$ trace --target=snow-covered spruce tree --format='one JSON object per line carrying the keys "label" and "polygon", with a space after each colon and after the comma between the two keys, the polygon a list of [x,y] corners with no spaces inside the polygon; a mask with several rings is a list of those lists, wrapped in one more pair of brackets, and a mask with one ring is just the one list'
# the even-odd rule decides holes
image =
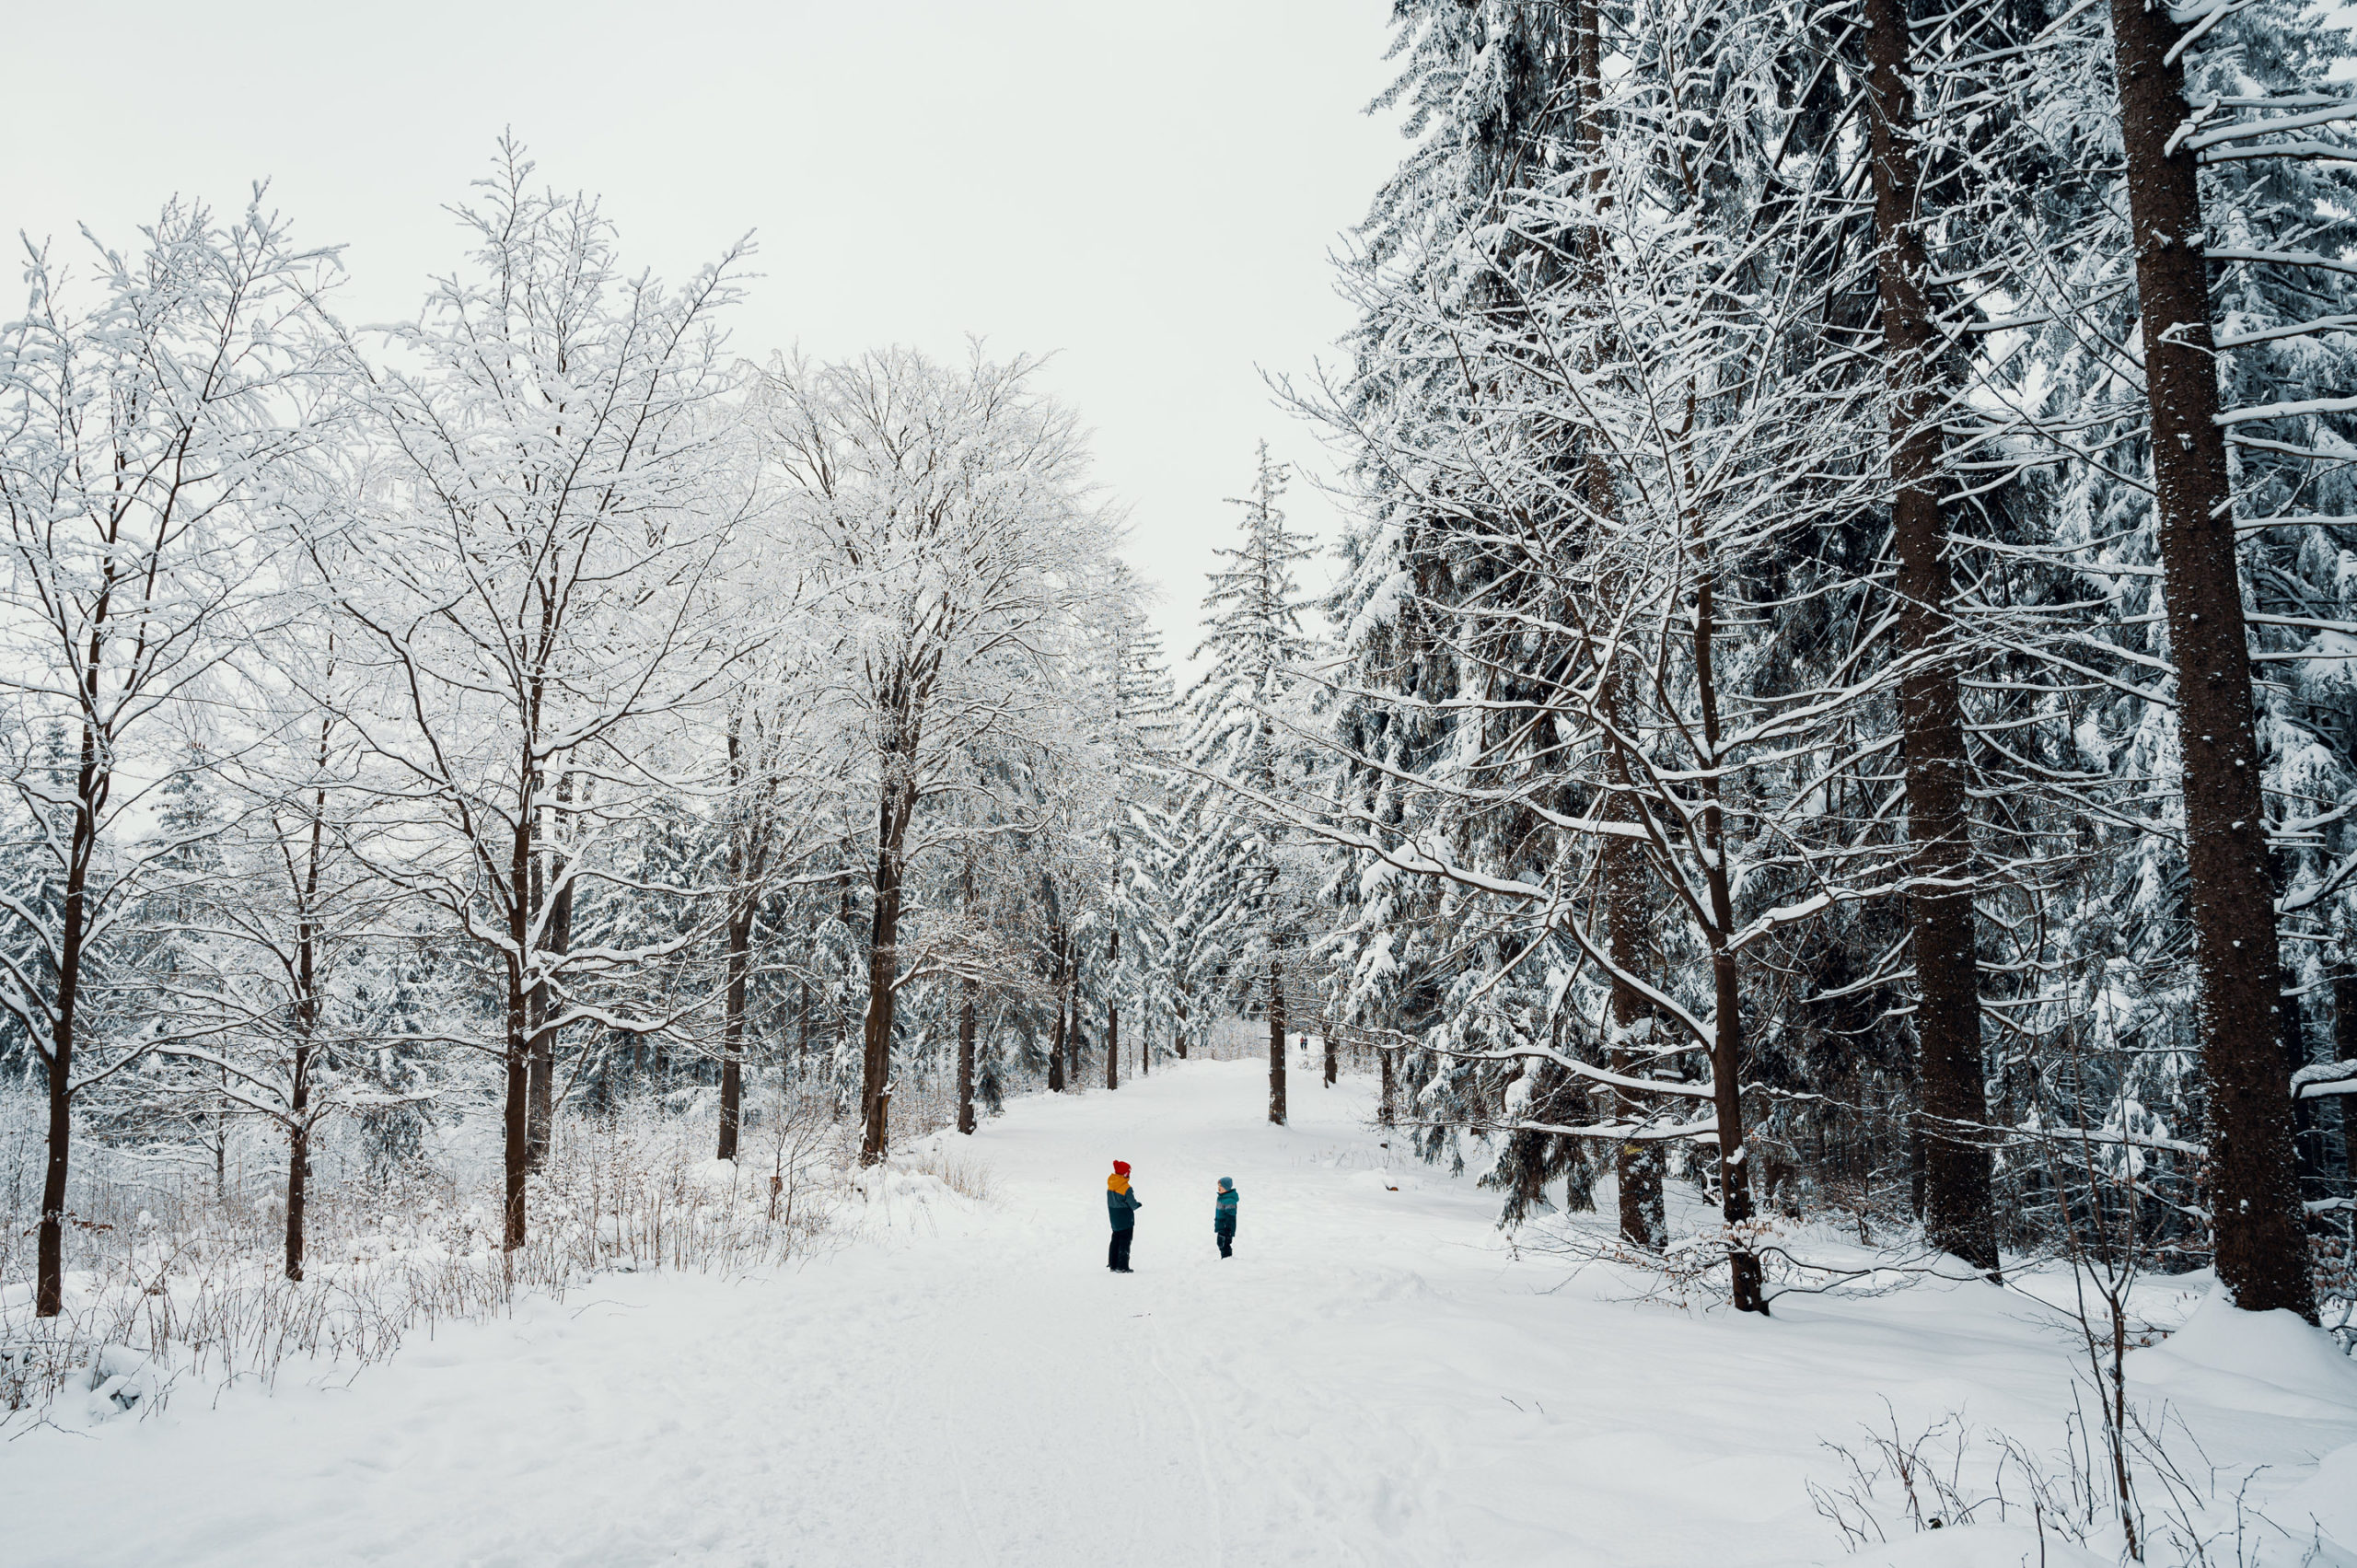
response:
{"label": "snow-covered spruce tree", "polygon": [[[1744,1093],[1754,1034],[1773,1036],[1776,1016],[1745,994],[1749,958],[1831,910],[1887,892],[1892,855],[1874,837],[1886,808],[1843,727],[1875,691],[1872,676],[1834,657],[1857,602],[1843,521],[1860,511],[1871,466],[1856,439],[1868,392],[1843,370],[1841,301],[1855,290],[1834,239],[1848,211],[1837,168],[1793,173],[1778,160],[1794,123],[1780,82],[1791,20],[1769,6],[1728,6],[1630,12],[1618,35],[1627,59],[1590,163],[1537,188],[1504,193],[1460,269],[1488,265],[1492,282],[1457,299],[1380,290],[1368,302],[1401,354],[1446,356],[1456,377],[1409,421],[1364,400],[1329,410],[1383,474],[1385,505],[1451,543],[1457,592],[1411,552],[1368,591],[1352,634],[1363,674],[1339,696],[1337,738],[1375,742],[1343,759],[1342,774],[1380,785],[1326,802],[1329,830],[1371,857],[1430,880],[1467,967],[1442,976],[1423,1115],[1473,1129],[1631,1143],[1710,1136],[1737,1305],[1765,1307],[1751,1222]],[[1402,688],[1399,627],[1413,621],[1413,648],[1445,647],[1446,682]],[[1644,931],[1613,934],[1633,877],[1656,905]],[[1593,1088],[1615,1115],[1565,1116]],[[1709,1062],[1707,1082],[1680,1068],[1689,1052]],[[1707,1119],[1675,1112],[1698,1098],[1713,1104]]]}
{"label": "snow-covered spruce tree", "polygon": [[1287,711],[1306,694],[1299,672],[1315,649],[1304,620],[1313,602],[1298,582],[1297,567],[1314,553],[1310,540],[1290,528],[1281,506],[1288,470],[1271,459],[1262,443],[1250,494],[1239,499],[1241,542],[1215,552],[1227,563],[1213,573],[1204,600],[1204,639],[1194,656],[1206,666],[1186,697],[1184,759],[1191,782],[1181,795],[1178,812],[1187,868],[1180,895],[1190,947],[1180,983],[1190,997],[1262,1010],[1269,1028],[1270,1121],[1282,1125],[1286,1118],[1285,1041],[1288,999],[1305,945],[1304,914],[1313,894],[1316,851],[1299,840],[1269,804],[1298,786],[1306,755]]}
{"label": "snow-covered spruce tree", "polygon": [[1910,869],[1907,898],[1916,1001],[1913,1016],[1923,1179],[1921,1210],[1927,1241],[1992,1274],[2000,1262],[1990,1174],[1980,977],[1975,933],[1966,726],[1945,505],[1956,509],[1944,432],[1950,414],[1942,367],[1951,340],[1942,324],[1925,226],[1930,207],[1949,192],[1936,184],[1929,203],[1907,0],[1863,0],[1864,70],[1860,87],[1869,132],[1880,335],[1877,361],[1884,384],[1896,629],[1901,661],[1898,709]]}
{"label": "snow-covered spruce tree", "polygon": [[[1520,308],[1494,261],[1502,247],[1556,285],[1588,261],[1575,248],[1547,243],[1533,252],[1499,215],[1518,192],[1563,180],[1592,181],[1603,127],[1600,17],[1593,5],[1504,3],[1472,6],[1407,2],[1394,6],[1403,71],[1383,100],[1411,105],[1404,129],[1417,145],[1376,197],[1343,284],[1361,309],[1351,380],[1321,400],[1380,438],[1376,444],[1445,439],[1467,379],[1447,324],[1462,312],[1505,319]],[[1348,752],[1369,757],[1373,766],[1342,765],[1339,784],[1367,809],[1403,826],[1415,808],[1388,781],[1390,770],[1423,768],[1455,744],[1466,716],[1448,703],[1453,693],[1492,681],[1496,671],[1460,665],[1450,639],[1434,634],[1426,607],[1488,592],[1492,562],[1445,494],[1435,507],[1422,492],[1449,484],[1443,474],[1410,475],[1362,456],[1357,473],[1367,521],[1343,542],[1349,566],[1332,609],[1353,674],[1327,699],[1328,719]],[[1327,889],[1343,917],[1324,948],[1337,976],[1340,1019],[1385,1039],[1434,1027],[1450,979],[1452,944],[1434,940],[1437,889],[1402,883],[1363,855]],[[1511,1140],[1494,1171],[1516,1214],[1550,1175],[1584,1182],[1588,1155],[1575,1143],[1522,1134]],[[1382,1057],[1387,1085],[1403,1066],[1419,1089],[1472,1117],[1497,1091],[1496,1074],[1391,1051]],[[1616,1152],[1625,1198],[1648,1187],[1658,1152],[1632,1145]],[[1406,711],[1360,698],[1353,687],[1411,692],[1421,702]],[[1508,655],[1511,668],[1546,662],[1526,647]],[[1575,440],[1557,456],[1568,470],[1585,458]],[[1454,1135],[1430,1130],[1426,1151],[1438,1154]]]}
{"label": "snow-covered spruce tree", "polygon": [[1172,830],[1168,819],[1176,782],[1170,770],[1177,719],[1172,686],[1158,636],[1145,618],[1143,589],[1126,566],[1117,562],[1088,636],[1090,731],[1108,800],[1104,831],[1108,880],[1100,923],[1087,928],[1092,946],[1101,937],[1097,991],[1105,1017],[1106,1087],[1118,1087],[1124,1008],[1138,1046],[1138,1072],[1149,1073],[1155,1039],[1168,1030],[1175,1017],[1167,972]]}
{"label": "snow-covered spruce tree", "polygon": [[377,868],[446,912],[492,977],[502,1002],[489,1050],[504,1066],[505,1245],[524,1243],[533,1060],[575,1022],[646,1033],[668,1020],[592,999],[588,986],[684,950],[693,933],[671,933],[639,947],[552,941],[552,920],[576,917],[583,885],[622,876],[604,857],[683,786],[649,735],[715,695],[729,649],[709,574],[748,500],[736,462],[719,316],[735,298],[737,250],[675,292],[621,269],[613,229],[590,198],[533,189],[534,165],[506,142],[477,203],[458,210],[476,250],[430,293],[423,318],[394,331],[398,358],[372,371],[366,403],[372,452],[358,567],[331,576],[354,665],[376,673],[344,714],[413,815],[413,835]]}
{"label": "snow-covered spruce tree", "polygon": [[942,364],[896,349],[827,367],[780,359],[765,374],[761,394],[768,468],[781,489],[795,540],[824,586],[812,603],[830,622],[827,668],[860,719],[853,778],[874,799],[867,993],[861,1086],[864,1160],[879,1160],[887,1153],[903,918],[911,867],[957,834],[935,835],[923,818],[936,799],[967,784],[965,761],[981,737],[1028,725],[1050,668],[1070,640],[1072,616],[1107,559],[1108,527],[1088,485],[1086,447],[1070,414],[1031,387],[1034,362]]}
{"label": "snow-covered spruce tree", "polygon": [[[2176,1050],[2093,1052],[2094,1059],[2136,1062],[2135,1077],[2060,1108],[2178,1166],[2184,1216],[2214,1228],[2219,1269],[2248,1304],[2301,1305],[2295,1106],[2277,1086],[2306,1055],[2300,1001],[2330,988],[2323,958],[2346,918],[2346,853],[2333,842],[2350,787],[2342,558],[2350,343],[2345,177],[2329,157],[2330,125],[2351,110],[2322,87],[2333,35],[2289,6],[2181,17],[2183,55],[2142,34],[2153,17],[2070,17],[2034,41],[2010,82],[2034,156],[2068,177],[2021,193],[2008,289],[2015,302],[1983,387],[2011,417],[2012,460],[2043,470],[2022,484],[2050,508],[2051,528],[2015,555],[2061,571],[2042,630],[2054,724],[2071,738],[2060,774],[2083,821],[2081,892],[2047,905],[2064,913],[2055,956],[2086,1002],[2044,1021],[2058,1041],[2118,1028],[2131,1044],[2156,1026]],[[2156,977],[2142,1007],[2119,1005],[2129,969]],[[2178,137],[2180,63],[2200,122]],[[2126,1132],[2138,1102],[2161,1113],[2159,1131]],[[2167,1131],[2200,1120],[2210,1132],[2198,1146]],[[2199,1026],[2177,1036],[2171,1015],[2190,1006]],[[2194,1189],[2194,1156],[2206,1157],[2210,1191]],[[2206,231],[2207,265],[2183,243]]]}
{"label": "snow-covered spruce tree", "polygon": [[[128,254],[94,246],[86,283],[42,248],[30,250],[27,311],[0,330],[0,516],[6,601],[0,678],[8,703],[6,781],[33,832],[26,847],[41,878],[36,889],[0,890],[0,914],[11,929],[0,1002],[32,1039],[48,1076],[48,1149],[39,1226],[35,1313],[53,1317],[62,1307],[64,1219],[75,1097],[129,1065],[146,1049],[130,1017],[110,1005],[109,954],[116,931],[173,841],[163,835],[125,842],[124,820],[147,809],[153,781],[167,773],[162,720],[177,703],[196,693],[258,621],[273,575],[257,545],[256,500],[284,467],[300,462],[318,441],[339,379],[331,343],[318,328],[317,303],[336,270],[331,253],[301,250],[258,201],[226,223],[202,205],[171,203]],[[52,726],[64,741],[60,765],[41,752]]]}
{"label": "snow-covered spruce tree", "polygon": [[[2328,398],[2325,409],[2279,410],[2273,403],[2222,416],[2206,256],[2192,239],[2205,231],[2199,165],[2204,150],[2244,151],[2279,133],[2280,117],[2209,128],[2189,123],[2183,50],[2235,6],[2213,2],[2189,24],[2135,0],[2114,0],[2111,17],[2152,439],[2150,447],[2170,643],[2178,674],[2179,751],[2186,828],[2189,913],[2194,929],[2220,1278],[2247,1309],[2287,1308],[2315,1318],[2293,1154],[2292,1121],[2279,1030],[2280,965],[2241,576],[2237,558],[2225,427],[2317,412],[2357,411],[2357,397]],[[2302,131],[2320,111],[2297,99],[2287,107]]]}

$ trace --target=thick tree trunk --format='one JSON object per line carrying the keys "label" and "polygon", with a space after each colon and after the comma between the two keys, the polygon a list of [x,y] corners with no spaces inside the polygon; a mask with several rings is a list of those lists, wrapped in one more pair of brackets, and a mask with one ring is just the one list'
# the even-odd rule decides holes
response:
{"label": "thick tree trunk", "polygon": [[972,1134],[978,1129],[974,1103],[975,1053],[977,1028],[977,1012],[972,981],[961,981],[961,999],[958,1020],[958,1105],[957,1130],[963,1134]]}
{"label": "thick tree trunk", "polygon": [[1269,1121],[1281,1127],[1286,1123],[1286,1080],[1285,1002],[1283,988],[1281,965],[1272,958],[1270,967],[1268,1000],[1270,1091],[1269,1103]]}
{"label": "thick tree trunk", "polygon": [[1379,1061],[1380,1088],[1378,1124],[1388,1127],[1396,1123],[1395,1087],[1396,1079],[1394,1051],[1391,1047],[1376,1047]]}
{"label": "thick tree trunk", "polygon": [[1174,1054],[1181,1061],[1188,1059],[1188,1037],[1189,1011],[1186,993],[1183,985],[1178,988],[1174,1003],[1175,1018],[1174,1038]]}
{"label": "thick tree trunk", "polygon": [[[1602,890],[1609,953],[1616,967],[1634,974],[1642,959],[1647,919],[1643,904],[1643,851],[1620,836],[1608,836],[1601,847]],[[1658,1142],[1624,1140],[1615,1145],[1614,1156],[1620,1235],[1632,1245],[1658,1250],[1666,1241],[1662,1148]],[[1590,168],[1589,192],[1600,210],[1607,201],[1607,171],[1599,157],[1603,135],[1600,18],[1595,0],[1579,0],[1573,21],[1575,64],[1580,102],[1574,134],[1576,155]],[[1632,1076],[1644,1063],[1636,1040],[1651,1043],[1651,1012],[1635,988],[1616,977],[1610,989],[1614,1040],[1608,1062],[1616,1074]],[[1614,517],[1620,508],[1612,471],[1602,447],[1590,444],[1583,481],[1589,507],[1598,518]],[[1650,1109],[1636,1092],[1615,1087],[1610,1099],[1615,1116],[1632,1124],[1643,1121]],[[1618,724],[1618,673],[1608,675],[1603,690],[1607,723]],[[1625,799],[1611,804],[1612,819],[1631,822],[1634,810]],[[1596,276],[1600,258],[1588,257],[1582,262],[1587,276]],[[1629,783],[1623,767],[1616,765],[1623,790]]]}
{"label": "thick tree trunk", "polygon": [[2259,757],[2254,727],[2251,678],[2212,335],[2203,220],[2194,157],[2168,146],[2186,116],[2182,65],[2167,59],[2185,35],[2165,6],[2148,9],[2142,0],[2112,0],[2111,10],[2147,382],[2167,626],[2178,675],[2180,749],[2200,1051],[2209,1106],[2209,1151],[2217,1274],[2244,1309],[2291,1309],[2314,1322],[2316,1307],[2293,1167],[2291,1100],[2277,1039],[2279,952],[2272,887],[2267,865]]}
{"label": "thick tree trunk", "polygon": [[1338,1081],[1339,1067],[1336,1040],[1333,1033],[1331,1018],[1329,1015],[1320,1019],[1322,1051],[1323,1054],[1323,1086],[1329,1087],[1335,1086]]}
{"label": "thick tree trunk", "polygon": [[1926,1241],[1994,1277],[1999,1265],[1990,1156],[1981,1129],[1987,1119],[1967,804],[1967,761],[1958,674],[1944,633],[1952,594],[1941,513],[1943,447],[1934,362],[1940,347],[1927,293],[1929,268],[1918,212],[1921,175],[1909,71],[1909,27],[1905,0],[1865,0],[1869,113],[1885,367],[1889,397],[1888,442],[1900,646],[1908,666],[1899,689],[1911,886],[1908,902],[1919,999],[1914,1019],[1925,1176],[1923,1214]]}
{"label": "thick tree trunk", "polygon": [[888,1151],[890,1053],[896,997],[897,935],[901,899],[900,866],[896,848],[879,855],[869,955],[869,1000],[865,1023],[862,1101],[863,1138],[860,1158],[863,1165],[879,1162]]}
{"label": "thick tree trunk", "polygon": [[915,804],[914,767],[920,740],[916,728],[905,719],[883,749],[879,791],[874,907],[869,947],[869,995],[864,1036],[861,1164],[877,1164],[888,1153],[891,1055],[898,980],[897,939],[904,889],[906,836]]}

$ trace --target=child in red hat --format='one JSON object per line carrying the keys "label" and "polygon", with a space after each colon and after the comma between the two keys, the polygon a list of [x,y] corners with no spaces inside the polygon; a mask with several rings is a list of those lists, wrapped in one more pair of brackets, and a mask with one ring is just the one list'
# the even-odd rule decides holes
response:
{"label": "child in red hat", "polygon": [[1142,1205],[1129,1180],[1130,1164],[1115,1159],[1108,1184],[1108,1209],[1112,1229],[1109,1255],[1109,1271],[1119,1272],[1131,1272],[1130,1257],[1134,1224],[1134,1213]]}

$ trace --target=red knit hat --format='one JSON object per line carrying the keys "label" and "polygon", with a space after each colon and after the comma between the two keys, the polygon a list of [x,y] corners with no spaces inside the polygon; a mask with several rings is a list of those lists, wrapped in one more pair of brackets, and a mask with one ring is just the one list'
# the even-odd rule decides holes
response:
{"label": "red knit hat", "polygon": [[1131,1166],[1127,1161],[1114,1160],[1113,1165],[1113,1169],[1116,1174],[1126,1176],[1131,1172]]}

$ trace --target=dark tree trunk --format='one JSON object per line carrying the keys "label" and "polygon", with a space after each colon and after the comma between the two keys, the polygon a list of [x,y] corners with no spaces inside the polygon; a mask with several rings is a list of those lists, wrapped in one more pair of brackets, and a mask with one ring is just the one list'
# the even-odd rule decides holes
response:
{"label": "dark tree trunk", "polygon": [[1380,1046],[1376,1048],[1380,1075],[1379,1124],[1386,1126],[1394,1125],[1396,1119],[1395,1101],[1395,1087],[1396,1078],[1393,1049]]}
{"label": "dark tree trunk", "polygon": [[297,1046],[294,1063],[295,1086],[291,1104],[292,1121],[289,1132],[289,1156],[284,1237],[284,1263],[286,1279],[298,1283],[303,1280],[310,1133],[307,1112],[309,1048]]}
{"label": "dark tree trunk", "polygon": [[1105,1084],[1109,1090],[1119,1088],[1119,1040],[1120,1011],[1116,989],[1119,959],[1120,935],[1117,928],[1111,933],[1109,940],[1107,989],[1108,993]]}
{"label": "dark tree trunk", "polygon": [[[555,988],[544,981],[534,989],[531,1006],[532,1037],[528,1086],[530,1168],[538,1172],[545,1167],[553,1124],[554,1051],[557,1030],[545,1026],[550,1016],[560,1005]],[[562,846],[566,840],[561,837],[554,854],[535,854],[532,904],[536,913],[541,907],[541,867],[545,865],[549,878],[547,912],[543,925],[542,950],[555,956],[569,953],[574,889]],[[556,791],[557,808],[561,814],[571,802],[575,781],[570,773],[560,775]]]}
{"label": "dark tree trunk", "polygon": [[883,749],[875,876],[875,902],[869,947],[869,995],[864,1037],[861,1164],[874,1164],[885,1158],[888,1146],[889,1077],[898,979],[897,938],[904,889],[906,836],[915,805],[914,770],[920,736],[906,718]]}
{"label": "dark tree trunk", "polygon": [[1270,967],[1268,999],[1270,1088],[1269,1119],[1271,1123],[1282,1126],[1286,1123],[1286,1051],[1285,1032],[1286,1017],[1281,964],[1272,958]]}
{"label": "dark tree trunk", "polygon": [[1330,1015],[1320,1019],[1323,1057],[1323,1085],[1330,1088],[1337,1084],[1339,1070],[1337,1049]]}
{"label": "dark tree trunk", "polygon": [[1927,293],[1929,267],[1919,222],[1921,172],[1909,70],[1909,24],[1905,0],[1865,0],[1867,85],[1885,368],[1889,398],[1888,446],[1903,672],[1900,708],[1911,877],[1908,903],[1919,997],[1914,1021],[1925,1167],[1924,1225],[1927,1241],[1994,1277],[1999,1264],[1988,1147],[1981,1129],[1987,1121],[1967,803],[1967,761],[1958,675],[1945,631],[1952,593],[1940,510],[1944,455],[1934,362],[1941,347]]}
{"label": "dark tree trunk", "polygon": [[[94,858],[99,808],[110,785],[110,773],[101,769],[98,731],[87,716],[83,722],[61,913],[56,1006],[52,1017],[52,1052],[49,1063],[47,1144],[37,1251],[36,1317],[57,1317],[63,1304],[63,1233],[69,1176],[72,1082],[79,984],[87,938],[89,867]],[[104,640],[94,635],[88,656],[86,701],[94,702]]]}
{"label": "dark tree trunk", "polygon": [[1705,879],[1710,906],[1714,1010],[1712,1051],[1723,1217],[1727,1227],[1732,1301],[1737,1310],[1768,1314],[1761,1262],[1747,1238],[1753,1214],[1740,1083],[1744,1051],[1738,955],[1728,944],[1735,928],[1720,769],[1724,766],[1715,689],[1714,563],[1699,551],[1693,636],[1697,695],[1708,770],[1702,782],[1701,845],[1707,860]]}
{"label": "dark tree trunk", "polygon": [[1066,1087],[1065,1064],[1067,1017],[1065,1004],[1066,947],[1061,926],[1051,922],[1050,932],[1051,981],[1058,1009],[1051,1034],[1048,1071],[1048,1086],[1051,1093],[1062,1093]]}
{"label": "dark tree trunk", "polygon": [[296,976],[295,1040],[290,1075],[289,1156],[284,1237],[285,1277],[298,1283],[303,1278],[308,1192],[310,1156],[310,1074],[320,1009],[317,968],[318,930],[308,912],[315,909],[322,854],[325,799],[323,794],[316,796],[303,895],[306,915],[298,933]]}
{"label": "dark tree trunk", "polygon": [[862,1103],[863,1136],[860,1162],[870,1165],[883,1159],[888,1148],[890,1053],[896,997],[897,935],[901,897],[900,856],[895,846],[878,854],[876,900],[869,950],[869,999],[865,1021]]}
{"label": "dark tree trunk", "polygon": [[1186,1060],[1188,1056],[1188,1035],[1189,1011],[1186,993],[1183,985],[1178,988],[1174,1002],[1175,1019],[1174,1037],[1174,1052],[1178,1060]]}
{"label": "dark tree trunk", "polygon": [[532,992],[525,984],[531,923],[528,896],[532,875],[533,834],[528,812],[520,817],[513,834],[507,892],[510,949],[506,969],[504,1110],[503,1120],[504,1249],[511,1251],[524,1245],[527,1235],[527,1180],[530,1170],[529,1059],[535,1031],[530,1021]]}
{"label": "dark tree trunk", "polygon": [[2186,115],[2182,65],[2166,59],[2185,35],[2165,7],[2147,8],[2144,0],[2112,0],[2111,12],[2148,392],[2167,629],[2177,668],[2181,765],[2201,1061],[2209,1107],[2209,1148],[2217,1275],[2246,1310],[2289,1309],[2314,1322],[2316,1313],[2293,1170],[2291,1099],[2277,1040],[2279,950],[2272,884],[2269,873],[2251,679],[2211,325],[2203,220],[2194,156],[2168,148]]}
{"label": "dark tree trunk", "polygon": [[[1602,889],[1608,949],[1615,967],[1635,973],[1642,959],[1647,916],[1643,905],[1642,849],[1620,836],[1608,836],[1601,847]],[[1658,1249],[1666,1240],[1661,1144],[1625,1139],[1615,1144],[1614,1158],[1620,1236],[1633,1245]],[[1608,200],[1606,172],[1598,157],[1604,133],[1601,82],[1601,25],[1596,0],[1579,0],[1573,22],[1579,108],[1574,134],[1577,154],[1591,170],[1589,191],[1599,210]],[[1634,987],[1615,976],[1610,991],[1616,1041],[1608,1062],[1615,1073],[1632,1076],[1643,1064],[1630,1042],[1652,1014]],[[1589,507],[1599,519],[1618,515],[1618,498],[1610,465],[1601,446],[1590,445],[1583,482]],[[1632,1124],[1643,1121],[1650,1109],[1635,1091],[1615,1088],[1610,1100],[1616,1116]],[[1620,673],[1607,672],[1603,691],[1608,721],[1617,714]],[[1618,798],[1610,807],[1614,819],[1625,822],[1634,819],[1629,801]],[[1616,762],[1617,783],[1626,788],[1625,764]],[[1592,277],[1599,262],[1587,257],[1582,267]]]}
{"label": "dark tree trunk", "polygon": [[957,1130],[962,1134],[972,1134],[978,1129],[974,1105],[975,1056],[977,1017],[973,981],[961,981],[961,1000],[958,1020],[958,1105]]}
{"label": "dark tree trunk", "polygon": [[726,736],[730,786],[737,800],[729,827],[726,875],[731,900],[726,930],[724,1018],[717,1159],[734,1161],[737,1156],[741,1127],[743,1033],[749,985],[755,894],[751,882],[757,851],[750,840],[757,830],[755,804],[745,796],[746,773],[739,713],[730,713]]}
{"label": "dark tree trunk", "polygon": [[741,892],[735,897],[726,929],[726,968],[722,1051],[717,1158],[731,1161],[737,1157],[741,1125],[743,1040],[750,965],[750,939],[753,918],[752,899]]}
{"label": "dark tree trunk", "polygon": [[[549,1159],[549,1138],[556,1126],[556,1030],[547,1028],[547,1017],[560,1005],[554,986],[542,983],[533,993],[533,1075],[530,1079],[530,1130],[533,1133],[532,1169],[542,1169]],[[565,875],[565,859],[560,848],[550,865],[556,886],[549,896],[549,916],[542,928],[542,951],[561,955],[573,951],[573,878]],[[556,782],[556,800],[568,799],[570,777]]]}

